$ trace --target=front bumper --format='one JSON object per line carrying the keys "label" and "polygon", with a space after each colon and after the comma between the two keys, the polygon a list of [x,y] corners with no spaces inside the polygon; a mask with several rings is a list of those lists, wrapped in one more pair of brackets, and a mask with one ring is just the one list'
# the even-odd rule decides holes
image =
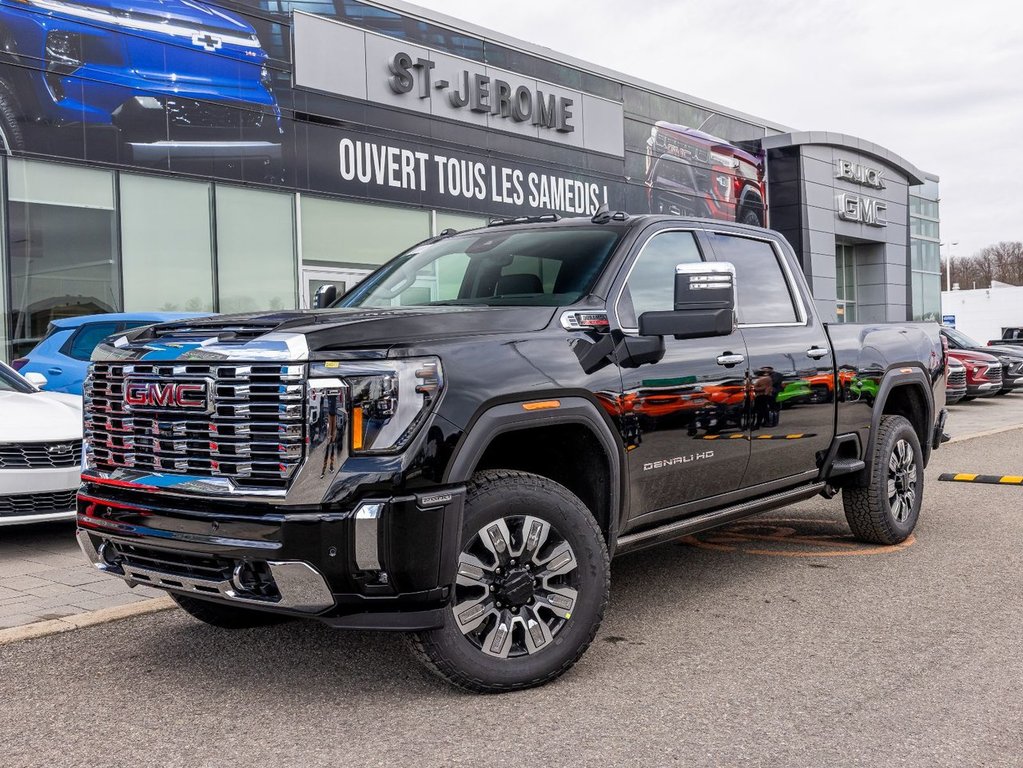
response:
{"label": "front bumper", "polygon": [[0,526],[17,525],[75,518],[74,491],[79,485],[80,467],[10,469],[0,470]]}
{"label": "front bumper", "polygon": [[993,395],[999,391],[1002,386],[1002,382],[987,382],[979,384],[969,384],[967,388],[967,395],[975,397]]}
{"label": "front bumper", "polygon": [[464,489],[460,487],[422,494],[364,499],[345,509],[314,507],[298,509],[275,506],[185,500],[86,484],[78,495],[78,541],[85,555],[99,569],[123,579],[131,586],[142,584],[193,597],[291,615],[314,617],[336,626],[381,629],[424,629],[439,626],[448,602],[458,550]]}
{"label": "front bumper", "polygon": [[220,159],[245,160],[256,160],[268,162],[280,161],[282,154],[281,144],[264,141],[177,141],[162,140],[145,143],[141,142],[128,142],[127,146],[131,154],[130,160],[142,164],[151,164],[177,160],[190,161],[204,161]]}

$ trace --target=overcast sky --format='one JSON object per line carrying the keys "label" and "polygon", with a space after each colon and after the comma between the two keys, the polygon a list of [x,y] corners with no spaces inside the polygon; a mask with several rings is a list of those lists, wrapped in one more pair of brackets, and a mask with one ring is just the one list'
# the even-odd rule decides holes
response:
{"label": "overcast sky", "polygon": [[585,0],[523,0],[499,4],[474,0],[417,0],[422,6],[775,122],[801,130],[834,130],[876,142],[941,178],[941,241],[958,241],[953,255],[965,256],[999,240],[1023,240],[1023,4],[1016,0],[929,0],[775,0],[716,2],[709,0]]}

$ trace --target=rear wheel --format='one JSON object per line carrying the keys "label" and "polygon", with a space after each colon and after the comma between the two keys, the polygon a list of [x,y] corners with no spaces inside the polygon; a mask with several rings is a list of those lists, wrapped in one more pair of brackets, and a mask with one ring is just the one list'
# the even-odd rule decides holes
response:
{"label": "rear wheel", "polygon": [[762,218],[758,210],[754,208],[745,208],[740,214],[738,221],[743,224],[760,227],[763,226]]}
{"label": "rear wheel", "polygon": [[16,98],[8,85],[0,80],[0,154],[9,154],[14,150],[24,149],[24,142],[21,127],[18,121],[18,107]]}
{"label": "rear wheel", "polygon": [[912,533],[917,522],[922,501],[923,483],[923,456],[918,437],[911,424],[903,416],[887,415],[882,417],[875,441],[868,481],[864,486],[846,487],[843,491],[843,505],[849,525],[856,537],[866,542],[889,545],[900,543]]}
{"label": "rear wheel", "polygon": [[475,474],[468,490],[454,597],[443,627],[411,636],[412,648],[432,671],[454,685],[476,692],[510,691],[544,684],[568,670],[585,652],[602,621],[609,590],[609,559],[603,536],[588,508],[563,486],[545,478],[521,472],[498,470]]}
{"label": "rear wheel", "polygon": [[273,625],[289,621],[289,617],[257,610],[228,605],[177,594],[169,593],[176,604],[194,618],[212,626],[225,629],[242,629]]}

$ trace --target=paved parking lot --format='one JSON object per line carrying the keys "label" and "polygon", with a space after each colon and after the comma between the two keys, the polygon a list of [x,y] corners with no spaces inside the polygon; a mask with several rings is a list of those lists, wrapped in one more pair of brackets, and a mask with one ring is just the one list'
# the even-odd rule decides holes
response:
{"label": "paved parking lot", "polygon": [[[149,600],[163,593],[141,586],[131,591],[123,582],[98,572],[85,562],[74,540],[74,524],[69,522],[16,528],[0,528],[0,630]],[[950,409],[949,430],[956,439],[980,433],[1023,425],[1023,393],[985,399],[955,405]]]}
{"label": "paved parking lot", "polygon": [[915,538],[904,548],[870,548],[850,542],[839,502],[816,499],[693,539],[624,557],[613,565],[611,607],[589,654],[563,680],[542,689],[493,697],[463,695],[429,676],[410,659],[399,637],[381,633],[340,633],[308,621],[236,633],[214,630],[175,610],[0,647],[0,733],[4,734],[4,763],[14,766],[64,766],[113,762],[135,766],[276,765],[499,765],[1018,766],[1023,752],[1023,488],[934,482],[939,472],[1023,473],[1023,429],[945,446],[928,469],[924,508]]}
{"label": "paved parking lot", "polygon": [[162,594],[158,590],[142,587],[131,590],[119,579],[115,579],[92,568],[85,560],[75,541],[73,521],[21,527],[0,527],[0,629],[60,618],[146,600]]}

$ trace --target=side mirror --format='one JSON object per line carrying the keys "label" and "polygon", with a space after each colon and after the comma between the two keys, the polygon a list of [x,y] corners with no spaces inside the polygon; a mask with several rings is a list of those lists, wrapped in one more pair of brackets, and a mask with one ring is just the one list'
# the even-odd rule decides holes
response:
{"label": "side mirror", "polygon": [[331,284],[326,284],[319,287],[314,294],[313,303],[313,309],[319,309],[329,307],[337,300],[337,289],[335,285]]}
{"label": "side mirror", "polygon": [[722,262],[682,264],[676,267],[674,290],[674,311],[647,311],[639,316],[639,332],[641,336],[673,336],[677,339],[685,339],[729,335],[735,328],[735,267],[730,263]]}
{"label": "side mirror", "polygon": [[25,379],[34,386],[40,389],[44,389],[48,382],[47,378],[43,374],[36,372],[29,372],[23,375]]}

